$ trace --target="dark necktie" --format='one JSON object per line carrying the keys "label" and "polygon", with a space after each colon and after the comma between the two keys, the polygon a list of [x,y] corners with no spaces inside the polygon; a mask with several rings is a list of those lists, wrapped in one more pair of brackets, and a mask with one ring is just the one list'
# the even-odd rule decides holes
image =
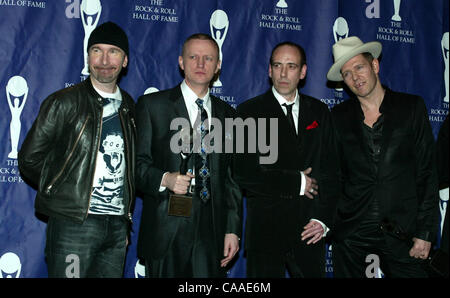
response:
{"label": "dark necktie", "polygon": [[287,119],[289,123],[290,126],[295,134],[296,135],[297,135],[297,131],[296,130],[293,116],[292,112],[293,104],[289,104],[284,103],[283,105],[287,110]]}
{"label": "dark necktie", "polygon": [[204,203],[210,198],[209,184],[209,180],[210,174],[208,166],[207,153],[205,150],[204,137],[208,134],[209,130],[207,126],[208,122],[208,116],[206,111],[203,106],[203,99],[197,99],[196,103],[199,109],[200,115],[200,125],[196,128],[200,130],[201,140],[201,149],[196,159],[196,165],[198,181],[198,188],[200,197]]}

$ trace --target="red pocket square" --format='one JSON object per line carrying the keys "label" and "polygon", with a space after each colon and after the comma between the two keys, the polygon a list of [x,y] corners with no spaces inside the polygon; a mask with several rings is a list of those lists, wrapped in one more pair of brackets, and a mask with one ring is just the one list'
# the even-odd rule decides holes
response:
{"label": "red pocket square", "polygon": [[314,122],[307,126],[306,129],[307,130],[313,129],[317,127],[318,127],[318,125],[317,121],[314,121]]}

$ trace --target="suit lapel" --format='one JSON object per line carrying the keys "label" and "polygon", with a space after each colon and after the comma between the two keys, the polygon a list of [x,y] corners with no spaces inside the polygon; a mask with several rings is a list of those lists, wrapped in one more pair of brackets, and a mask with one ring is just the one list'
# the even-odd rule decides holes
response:
{"label": "suit lapel", "polygon": [[278,154],[279,154],[277,162],[272,166],[276,168],[283,168],[283,169],[299,167],[301,163],[299,159],[300,155],[300,147],[298,135],[295,134],[291,127],[283,110],[278,101],[273,94],[270,89],[265,95],[263,105],[260,109],[262,118],[266,118],[266,143],[270,138],[271,131],[269,121],[270,118],[274,118],[278,120]]}
{"label": "suit lapel", "polygon": [[[286,140],[286,142],[297,141],[297,137],[292,130],[290,126],[286,116],[282,108],[270,89],[266,94],[265,99],[266,104],[267,108],[265,109],[268,113],[267,118],[278,118],[278,124],[279,140]],[[268,125],[266,129],[269,129]],[[270,123],[266,123],[267,125]]]}
{"label": "suit lapel", "polygon": [[[388,148],[392,133],[395,128],[395,121],[396,117],[391,117],[391,113],[393,112],[391,107],[392,103],[390,96],[391,95],[390,90],[386,89],[385,95],[380,111],[383,115],[384,119],[382,131],[381,147],[380,154],[379,163],[383,162],[384,160],[387,149]],[[380,169],[382,167],[377,167]],[[380,173],[380,171],[377,172]]]}
{"label": "suit lapel", "polygon": [[363,131],[364,127],[363,128],[364,122],[364,117],[363,113],[361,109],[359,100],[355,98],[349,98],[352,102],[352,108],[349,117],[349,128],[352,132],[355,137],[361,148],[361,151],[368,163],[372,162],[371,161],[369,144],[365,140],[365,136]]}
{"label": "suit lapel", "polygon": [[[210,94],[211,108],[211,117],[214,118],[218,119],[221,121],[225,120],[224,119],[223,111],[217,108],[217,104],[216,100],[221,100],[217,98]],[[224,124],[223,122],[222,124]]]}
{"label": "suit lapel", "polygon": [[178,85],[178,86],[174,88],[170,98],[170,100],[172,100],[176,117],[184,118],[188,120],[189,120],[189,116],[185,103],[184,99],[182,94],[180,85]]}
{"label": "suit lapel", "polygon": [[[223,145],[224,143],[225,117],[223,109],[218,108],[218,103],[217,101],[221,99],[219,99],[210,94],[211,110],[211,118],[219,120],[222,126],[222,135],[220,140],[212,139],[213,143],[210,145],[214,146],[215,142],[219,142],[223,153],[224,147]],[[212,173],[218,169],[217,165],[220,163],[220,156],[222,155],[214,151],[207,155],[209,167],[210,172]],[[217,175],[212,175],[210,179],[211,187],[211,191],[216,188],[212,186],[215,185],[217,181],[216,180]],[[211,127],[210,133],[212,133],[214,129],[219,129],[212,126]]]}
{"label": "suit lapel", "polygon": [[305,99],[303,95],[299,94],[299,105],[298,122],[297,135],[298,141],[300,148],[303,148],[302,144],[303,145],[307,128],[310,125],[315,121],[316,121],[315,116],[310,106],[310,102]]}

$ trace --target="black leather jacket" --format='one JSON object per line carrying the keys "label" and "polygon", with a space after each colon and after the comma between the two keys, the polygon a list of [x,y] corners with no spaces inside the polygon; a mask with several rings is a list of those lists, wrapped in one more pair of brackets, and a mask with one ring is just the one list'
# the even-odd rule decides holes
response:
{"label": "black leather jacket", "polygon": [[[97,156],[100,144],[102,124],[103,98],[93,88],[90,78],[86,80],[74,86],[56,92],[50,95],[42,104],[38,115],[21,147],[18,158],[18,163],[21,174],[26,181],[34,185],[38,190],[35,203],[36,212],[50,216],[70,218],[82,223],[87,217],[90,202]],[[124,137],[126,162],[125,195],[126,216],[131,222],[131,205],[135,195],[135,140],[136,134],[134,101],[127,93],[122,90],[122,103],[119,109],[119,113]]]}

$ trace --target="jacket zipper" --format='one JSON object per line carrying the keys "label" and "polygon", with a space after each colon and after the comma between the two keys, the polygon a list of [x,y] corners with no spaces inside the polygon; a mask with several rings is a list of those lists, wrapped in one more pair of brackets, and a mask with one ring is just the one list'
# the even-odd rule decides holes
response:
{"label": "jacket zipper", "polygon": [[[121,114],[119,110],[119,115],[121,120],[121,124],[126,145],[129,144],[127,137],[127,134],[124,125],[124,121],[122,113]],[[130,222],[131,224],[132,222],[131,209],[132,200],[133,200],[132,196],[130,196],[128,204],[128,213],[127,215]],[[127,166],[126,164],[127,169],[128,183],[129,190],[131,190],[131,180],[129,168],[130,166],[130,160],[127,160]],[[134,122],[134,118],[130,118],[131,123],[132,121],[133,126],[135,126]],[[129,146],[125,146],[124,150],[129,150]],[[128,111],[125,107],[122,112],[126,112]],[[130,154],[126,154],[127,158]],[[124,153],[129,153],[127,152],[126,152]]]}
{"label": "jacket zipper", "polygon": [[62,168],[59,173],[55,176],[49,185],[47,186],[46,193],[49,194],[54,184],[59,178],[62,174],[73,154],[78,143],[86,127],[88,121],[90,117],[88,116],[84,123],[78,136],[75,143],[74,144],[71,151],[70,152],[64,163]]}
{"label": "jacket zipper", "polygon": [[[96,168],[97,164],[96,162],[97,160],[97,156],[99,151],[101,134],[103,121],[103,108],[100,113],[100,128],[101,129],[97,130],[96,140],[97,144],[97,149],[94,153],[94,170],[92,173],[92,178],[91,183],[88,194],[89,192],[88,206],[86,210],[85,220],[87,218],[89,211],[90,204],[91,200],[92,191],[95,175]],[[98,99],[101,103],[103,100],[102,98],[98,98]]]}

